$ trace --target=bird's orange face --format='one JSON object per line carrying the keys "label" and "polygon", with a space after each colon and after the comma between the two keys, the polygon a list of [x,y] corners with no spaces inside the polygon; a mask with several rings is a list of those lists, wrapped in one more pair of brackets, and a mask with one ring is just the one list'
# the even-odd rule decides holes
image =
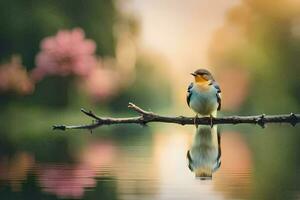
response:
{"label": "bird's orange face", "polygon": [[211,179],[212,177],[212,169],[209,167],[203,167],[195,169],[195,175],[197,178],[204,179]]}
{"label": "bird's orange face", "polygon": [[195,80],[195,82],[198,83],[204,83],[208,81],[207,76],[206,78],[205,74],[201,75],[203,74],[199,75],[201,74],[190,73],[194,76]]}

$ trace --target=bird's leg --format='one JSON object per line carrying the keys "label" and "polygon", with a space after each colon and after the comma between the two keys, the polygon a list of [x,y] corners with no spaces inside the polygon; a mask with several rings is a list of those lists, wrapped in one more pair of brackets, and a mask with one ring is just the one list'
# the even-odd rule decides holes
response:
{"label": "bird's leg", "polygon": [[198,115],[197,113],[194,119],[194,123],[196,127],[197,129],[198,127],[197,121]]}
{"label": "bird's leg", "polygon": [[210,125],[212,129],[213,126],[213,117],[210,113]]}

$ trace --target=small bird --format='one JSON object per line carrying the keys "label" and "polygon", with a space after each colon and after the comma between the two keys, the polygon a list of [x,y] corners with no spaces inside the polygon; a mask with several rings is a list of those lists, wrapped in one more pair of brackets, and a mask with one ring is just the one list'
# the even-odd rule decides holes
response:
{"label": "small bird", "polygon": [[191,83],[188,87],[187,94],[187,98],[186,98],[188,106],[194,111],[196,112],[195,120],[196,128],[197,126],[196,121],[199,113],[202,116],[209,116],[210,118],[211,123],[211,127],[213,126],[212,119],[212,118],[217,116],[217,111],[221,109],[221,90],[218,84],[215,80],[212,75],[208,70],[204,69],[199,69],[194,72],[190,74],[194,76],[194,82]]}
{"label": "small bird", "polygon": [[191,148],[187,152],[188,166],[191,171],[194,172],[196,177],[205,180],[212,178],[212,174],[220,168],[221,162],[221,144],[220,146],[221,140],[220,133],[219,133],[216,125],[212,128],[207,126],[201,125],[196,129],[196,133],[193,140]]}

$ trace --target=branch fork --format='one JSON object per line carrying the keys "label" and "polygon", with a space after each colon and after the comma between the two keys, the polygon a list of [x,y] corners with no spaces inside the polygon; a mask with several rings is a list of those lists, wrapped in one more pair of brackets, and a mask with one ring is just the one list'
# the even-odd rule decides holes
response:
{"label": "branch fork", "polygon": [[147,123],[151,121],[155,118],[155,114],[152,112],[146,111],[144,110],[132,103],[129,103],[128,108],[132,109],[138,113],[140,114],[140,118],[141,122],[142,125],[146,125]]}

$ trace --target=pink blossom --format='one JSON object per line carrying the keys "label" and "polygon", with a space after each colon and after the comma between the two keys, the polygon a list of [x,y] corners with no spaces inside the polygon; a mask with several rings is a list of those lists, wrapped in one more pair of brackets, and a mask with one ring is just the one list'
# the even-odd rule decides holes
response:
{"label": "pink blossom", "polygon": [[0,157],[0,181],[8,182],[11,186],[13,191],[21,191],[23,182],[27,177],[29,172],[33,170],[33,167],[35,163],[34,157],[26,152],[18,152],[11,157],[7,157],[7,156]]}
{"label": "pink blossom", "polygon": [[96,185],[96,181],[97,173],[101,171],[106,165],[111,165],[115,156],[116,150],[114,144],[108,141],[105,142],[101,141],[102,142],[97,141],[90,144],[87,147],[83,152],[79,153],[79,162],[76,164],[65,164],[61,165],[57,164],[48,164],[40,165],[36,168],[37,170],[38,179],[43,191],[49,193],[54,194],[61,198],[82,198],[86,189],[89,188],[94,188]]}
{"label": "pink blossom", "polygon": [[96,172],[88,166],[84,165],[84,164],[64,166],[57,165],[53,165],[49,164],[50,165],[41,165],[38,171],[39,179],[40,184],[44,192],[52,193],[62,198],[81,198],[84,194],[85,188],[92,188],[96,186],[96,180],[93,178],[96,176]]}
{"label": "pink blossom", "polygon": [[66,30],[61,30],[54,36],[43,39],[41,43],[41,50],[36,57],[36,67],[32,73],[32,77],[36,80],[40,80],[46,75],[56,75],[65,76],[74,74],[75,75],[82,76],[88,74],[91,69],[93,68],[96,63],[95,55],[96,45],[94,41],[89,39],[85,39],[85,35],[83,30],[79,28],[76,28],[70,31]]}
{"label": "pink blossom", "polygon": [[106,166],[112,165],[114,159],[116,155],[116,149],[115,144],[111,141],[104,141],[100,140],[102,141],[94,141],[90,144],[79,154],[79,158],[80,162],[85,164],[85,165],[89,166],[93,169],[98,170]]}
{"label": "pink blossom", "polygon": [[33,83],[29,77],[27,72],[25,68],[21,63],[22,63],[21,58],[17,56],[13,56],[10,62],[8,63],[2,64],[0,67],[0,93],[2,92],[6,92],[13,91],[21,95],[25,95],[33,92],[34,88],[34,84]]}

